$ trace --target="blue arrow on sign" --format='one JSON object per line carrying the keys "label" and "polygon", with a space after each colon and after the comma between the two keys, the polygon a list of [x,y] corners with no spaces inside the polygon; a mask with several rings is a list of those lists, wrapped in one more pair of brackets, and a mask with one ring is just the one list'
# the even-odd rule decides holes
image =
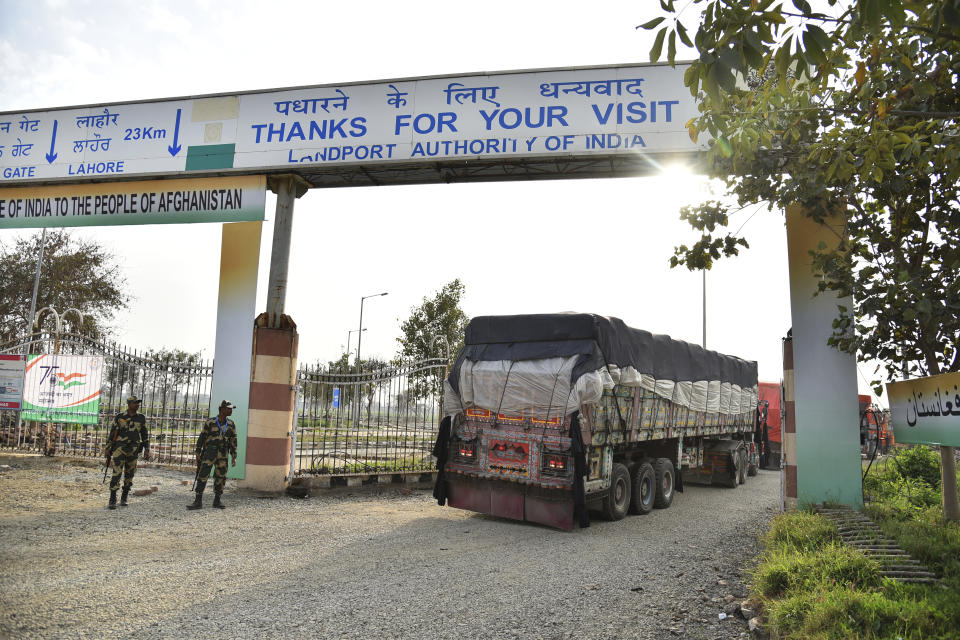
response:
{"label": "blue arrow on sign", "polygon": [[52,140],[51,138],[50,151],[45,156],[47,161],[51,164],[55,161],[58,156],[54,151],[57,132],[58,122],[55,118],[53,125]]}
{"label": "blue arrow on sign", "polygon": [[176,156],[182,148],[178,143],[179,128],[181,116],[182,109],[177,109],[175,128],[173,140],[173,144],[170,146],[168,146],[168,150],[172,156]]}

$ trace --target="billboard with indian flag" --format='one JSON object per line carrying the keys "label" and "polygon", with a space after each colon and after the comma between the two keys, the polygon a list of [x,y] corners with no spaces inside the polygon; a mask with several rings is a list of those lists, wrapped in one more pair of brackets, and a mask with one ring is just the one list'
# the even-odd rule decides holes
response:
{"label": "billboard with indian flag", "polygon": [[26,420],[60,422],[79,424],[96,424],[98,420],[103,364],[103,356],[60,355],[56,354],[28,355],[24,382],[22,419]]}

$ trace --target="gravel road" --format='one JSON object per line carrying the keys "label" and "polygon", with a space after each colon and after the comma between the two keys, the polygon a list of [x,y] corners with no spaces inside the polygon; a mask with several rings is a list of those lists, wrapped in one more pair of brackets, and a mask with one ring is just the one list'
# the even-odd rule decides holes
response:
{"label": "gravel road", "polygon": [[22,638],[457,638],[547,638],[747,638],[746,622],[734,614],[721,622],[725,596],[745,597],[744,572],[758,552],[756,540],[778,508],[779,474],[763,471],[736,490],[688,486],[669,509],[610,523],[596,517],[590,529],[565,532],[437,506],[429,491],[388,488],[341,490],[304,499],[260,497],[235,490],[228,481],[223,510],[206,508],[188,513],[192,493],[180,483],[191,475],[162,468],[139,468],[133,489],[159,486],[155,494],[131,498],[130,507],[105,510],[108,493],[95,464],[16,454],[0,454],[0,472],[0,636]]}

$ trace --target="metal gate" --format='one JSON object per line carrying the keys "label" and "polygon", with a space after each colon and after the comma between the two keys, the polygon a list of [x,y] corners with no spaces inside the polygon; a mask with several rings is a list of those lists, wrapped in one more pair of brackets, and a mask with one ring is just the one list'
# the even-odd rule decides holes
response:
{"label": "metal gate", "polygon": [[125,397],[136,395],[144,399],[140,411],[145,415],[150,434],[152,463],[191,467],[195,464],[195,443],[204,421],[209,415],[210,391],[214,363],[183,352],[140,352],[115,344],[100,342],[84,336],[71,334],[53,335],[44,334],[0,344],[0,353],[27,354],[99,355],[103,357],[101,396],[96,424],[76,424],[21,420],[20,411],[0,411],[0,447],[40,452],[49,455],[91,458],[101,457],[116,414],[126,409]]}
{"label": "metal gate", "polygon": [[431,452],[436,436],[441,413],[442,381],[447,369],[447,359],[435,358],[358,374],[333,372],[322,367],[308,367],[298,370],[295,437],[292,475],[328,474],[337,476],[412,473],[436,470]]}

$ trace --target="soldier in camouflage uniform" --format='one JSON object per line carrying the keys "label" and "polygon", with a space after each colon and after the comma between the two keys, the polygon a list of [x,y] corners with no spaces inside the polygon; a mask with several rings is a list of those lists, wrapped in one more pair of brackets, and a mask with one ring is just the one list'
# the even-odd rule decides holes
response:
{"label": "soldier in camouflage uniform", "polygon": [[199,436],[196,448],[198,471],[195,489],[196,494],[195,501],[186,508],[193,510],[202,508],[202,495],[212,468],[214,472],[214,491],[215,495],[213,506],[221,509],[225,508],[220,499],[224,488],[227,470],[227,453],[231,455],[231,466],[236,466],[237,448],[237,435],[235,423],[229,418],[234,408],[233,404],[223,400],[219,406],[218,415],[207,420]]}
{"label": "soldier in camouflage uniform", "polygon": [[144,461],[149,461],[149,435],[144,414],[138,412],[142,400],[136,396],[127,397],[127,410],[116,415],[105,452],[108,462],[112,455],[114,470],[110,484],[110,496],[108,508],[115,509],[117,505],[117,491],[120,487],[121,476],[123,476],[123,485],[120,506],[127,506],[128,495],[131,488],[137,465],[137,457],[144,451]]}

